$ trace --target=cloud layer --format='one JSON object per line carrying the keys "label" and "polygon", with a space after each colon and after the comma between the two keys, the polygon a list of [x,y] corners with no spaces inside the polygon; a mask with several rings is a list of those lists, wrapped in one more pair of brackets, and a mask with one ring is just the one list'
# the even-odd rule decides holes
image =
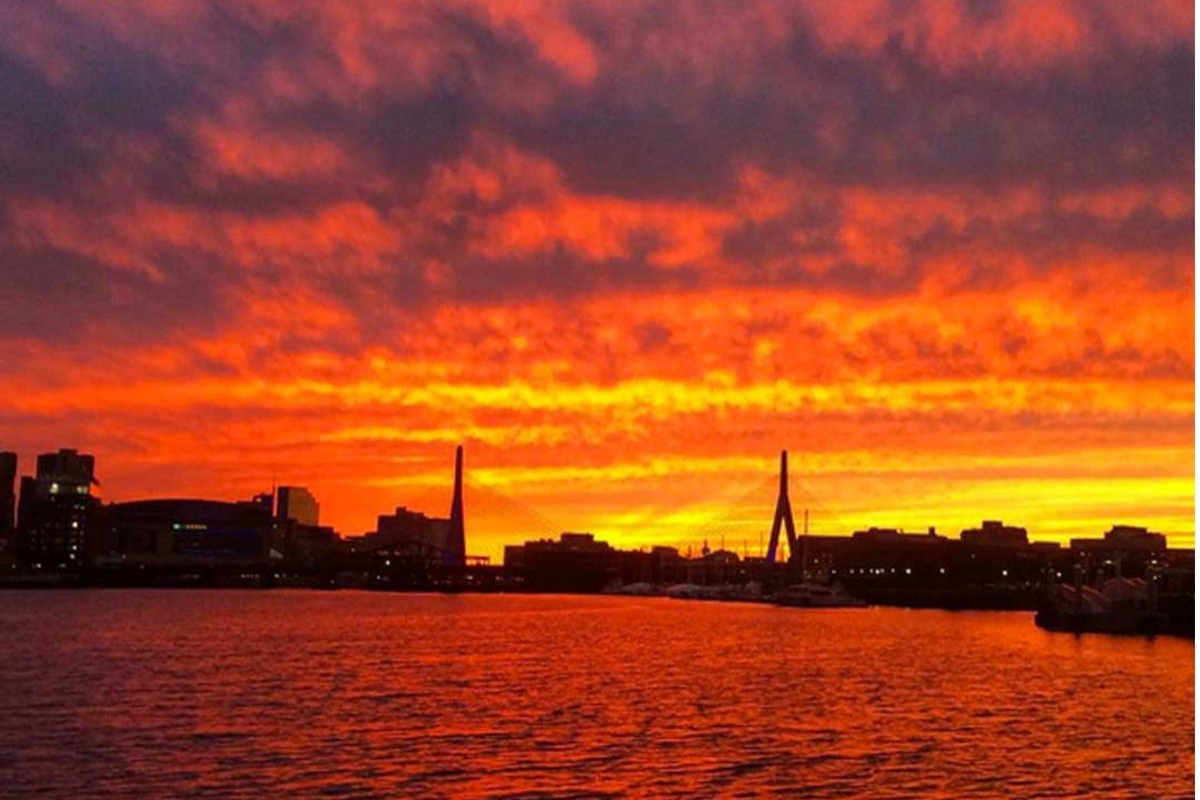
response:
{"label": "cloud layer", "polygon": [[[769,474],[775,450],[790,446],[816,496],[849,526],[873,522],[960,527],[981,515],[1010,517],[1049,537],[1095,533],[1110,521],[1142,521],[1190,544],[1194,478],[1193,9],[1189,2],[806,2],[421,2],[358,4],[260,1],[103,3],[42,1],[0,5],[0,378],[4,443],[27,455],[62,444],[96,451],[110,495],[183,494],[247,495],[275,478],[314,487],[328,519],[351,533],[371,526],[374,516],[443,482],[452,444],[464,440],[479,477],[559,522],[626,542],[685,541],[735,487]],[[481,530],[478,549],[492,553],[506,530]]]}

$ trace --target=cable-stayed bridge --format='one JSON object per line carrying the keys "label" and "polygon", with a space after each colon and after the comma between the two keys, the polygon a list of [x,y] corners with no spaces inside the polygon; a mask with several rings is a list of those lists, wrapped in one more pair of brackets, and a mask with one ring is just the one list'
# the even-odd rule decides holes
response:
{"label": "cable-stayed bridge", "polygon": [[[779,471],[765,475],[706,520],[686,530],[684,537],[666,541],[645,541],[632,544],[634,549],[650,544],[671,547],[686,555],[702,555],[719,550],[729,550],[743,557],[756,556],[774,564],[801,558],[806,533],[829,533],[846,530],[842,522],[809,492],[788,465],[787,451],[780,454]],[[486,560],[474,556],[472,532],[486,532],[487,538],[517,544],[530,540],[555,538],[562,532],[581,529],[577,526],[550,519],[526,501],[498,489],[473,476],[465,464],[461,446],[456,453],[454,487],[449,503],[449,537],[439,550],[446,565],[477,563]],[[447,504],[445,489],[431,489],[411,501],[411,508],[431,511]],[[611,532],[598,530],[597,537],[604,538]]]}

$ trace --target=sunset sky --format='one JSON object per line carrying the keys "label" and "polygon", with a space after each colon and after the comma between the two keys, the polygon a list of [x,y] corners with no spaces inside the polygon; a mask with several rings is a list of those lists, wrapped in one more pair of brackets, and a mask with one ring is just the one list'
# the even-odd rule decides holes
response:
{"label": "sunset sky", "polygon": [[[95,454],[105,500],[176,496],[242,499],[277,482],[310,486],[321,503],[323,521],[353,535],[402,502],[446,514],[454,444],[465,443],[471,482],[507,496],[554,528],[592,531],[618,545],[682,544],[774,472],[780,448],[789,448],[795,480],[829,512],[823,534],[876,524],[954,533],[987,517],[1024,525],[1039,540],[1100,534],[1115,522],[1148,525],[1182,547],[1194,543],[1193,4],[1189,2],[569,2],[29,1],[0,2],[0,449],[17,449],[28,472],[35,453],[69,445]],[[490,516],[468,496],[468,550],[490,555],[528,531]]]}

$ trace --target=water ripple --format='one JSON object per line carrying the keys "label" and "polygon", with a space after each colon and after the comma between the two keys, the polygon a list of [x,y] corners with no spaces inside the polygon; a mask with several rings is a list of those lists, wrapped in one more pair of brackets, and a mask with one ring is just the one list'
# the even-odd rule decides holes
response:
{"label": "water ripple", "polygon": [[1062,636],[1036,630],[1027,614],[881,610],[823,611],[627,598],[414,596],[348,592],[74,591],[0,593],[0,628],[6,636],[0,691],[0,792],[17,797],[78,798],[448,797],[453,798],[737,797],[1129,798],[1193,796],[1193,643]]}

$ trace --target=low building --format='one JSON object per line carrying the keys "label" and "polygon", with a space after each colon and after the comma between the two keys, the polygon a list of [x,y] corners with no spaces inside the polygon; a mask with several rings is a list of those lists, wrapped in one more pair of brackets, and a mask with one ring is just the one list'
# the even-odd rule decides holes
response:
{"label": "low building", "polygon": [[450,519],[430,517],[421,512],[413,511],[401,506],[392,514],[378,516],[376,531],[362,536],[361,547],[366,550],[387,550],[397,555],[408,558],[415,557],[439,563],[450,544],[451,524]]}
{"label": "low building", "polygon": [[960,540],[968,544],[986,546],[1023,547],[1029,544],[1027,529],[1021,527],[1004,525],[1003,521],[983,521],[979,528],[968,529],[961,531]]}
{"label": "low building", "polygon": [[687,564],[686,583],[698,585],[722,585],[730,583],[743,583],[746,579],[742,569],[741,559],[732,551],[725,549],[710,551],[705,551],[699,559],[688,559]]}
{"label": "low building", "polygon": [[677,548],[664,546],[653,546],[650,551],[650,580],[655,583],[662,584],[673,584],[685,581],[687,574],[687,563]]}
{"label": "low building", "polygon": [[930,527],[926,533],[918,534],[905,532],[901,529],[872,527],[866,530],[853,532],[852,539],[860,542],[878,544],[924,544],[943,543],[948,541],[945,537],[938,535],[935,528]]}
{"label": "low building", "polygon": [[264,510],[269,515],[274,515],[274,498],[273,494],[269,492],[254,494],[250,500],[237,501],[238,505],[251,506]]}
{"label": "low building", "polygon": [[195,499],[158,499],[118,503],[108,507],[112,527],[113,549],[107,561],[151,567],[239,565],[264,565],[268,563],[272,521],[264,509],[248,504]]}
{"label": "low building", "polygon": [[340,551],[342,540],[332,527],[305,524],[289,519],[274,521],[272,536],[272,557],[280,559],[285,568],[309,570],[330,568]]}
{"label": "low building", "polygon": [[503,567],[512,572],[518,572],[523,570],[525,566],[525,545],[505,545],[503,552]]}
{"label": "low building", "polygon": [[1163,534],[1151,532],[1146,528],[1126,525],[1115,525],[1100,539],[1077,538],[1070,541],[1071,550],[1086,553],[1106,553],[1125,552],[1148,553],[1166,552],[1167,548],[1166,538]]}
{"label": "low building", "polygon": [[605,587],[616,575],[616,552],[609,544],[596,540],[592,534],[564,532],[557,540],[528,541],[522,546],[505,547],[504,571],[511,576],[523,580],[525,587],[532,591],[595,592]]}

